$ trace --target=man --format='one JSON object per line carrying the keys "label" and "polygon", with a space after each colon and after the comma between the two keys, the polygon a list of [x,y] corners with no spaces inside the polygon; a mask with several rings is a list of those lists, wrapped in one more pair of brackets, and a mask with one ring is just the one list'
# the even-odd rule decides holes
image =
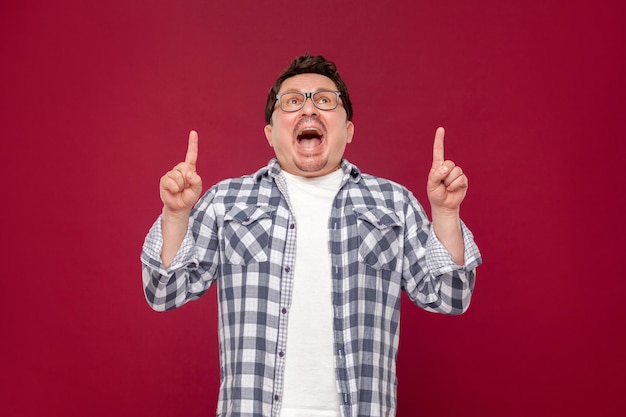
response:
{"label": "man", "polygon": [[475,269],[482,261],[471,234],[459,219],[459,207],[469,185],[462,169],[444,158],[443,128],[436,131],[427,189],[433,217],[432,224],[412,194],[398,184],[362,173],[342,156],[353,136],[352,107],[346,86],[332,63],[319,56],[305,55],[295,59],[279,77],[267,96],[265,136],[277,156],[255,174],[219,182],[201,197],[202,187],[196,168],[199,141],[196,132],[190,132],[186,158],[161,178],[160,189],[164,210],[146,238],[142,254],[144,287],[148,303],[157,311],[173,309],[204,294],[215,281],[218,285],[221,380],[217,414],[221,416],[345,416],[394,416],[396,408],[396,371],[401,289],[405,290],[414,303],[427,310],[457,315],[467,310],[474,283]]}

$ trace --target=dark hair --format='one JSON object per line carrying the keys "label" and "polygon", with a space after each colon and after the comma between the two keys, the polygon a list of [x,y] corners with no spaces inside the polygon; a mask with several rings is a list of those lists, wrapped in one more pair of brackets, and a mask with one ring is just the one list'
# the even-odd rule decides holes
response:
{"label": "dark hair", "polygon": [[325,59],[323,56],[312,56],[307,53],[294,59],[289,66],[281,73],[269,92],[265,112],[265,120],[268,125],[275,107],[276,97],[281,86],[284,81],[289,78],[299,74],[316,73],[330,78],[335,84],[338,90],[341,94],[340,97],[347,114],[347,120],[351,120],[353,114],[352,107],[347,87],[341,78],[334,63]]}

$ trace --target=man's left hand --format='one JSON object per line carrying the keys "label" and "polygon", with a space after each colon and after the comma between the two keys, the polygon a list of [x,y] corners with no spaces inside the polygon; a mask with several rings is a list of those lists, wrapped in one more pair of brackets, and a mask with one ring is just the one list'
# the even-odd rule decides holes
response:
{"label": "man's left hand", "polygon": [[468,179],[460,167],[455,165],[453,161],[444,159],[444,139],[445,131],[443,127],[439,127],[435,134],[433,149],[433,160],[427,183],[427,193],[431,206],[431,210],[439,210],[450,213],[458,213],[460,205],[466,195],[468,187]]}

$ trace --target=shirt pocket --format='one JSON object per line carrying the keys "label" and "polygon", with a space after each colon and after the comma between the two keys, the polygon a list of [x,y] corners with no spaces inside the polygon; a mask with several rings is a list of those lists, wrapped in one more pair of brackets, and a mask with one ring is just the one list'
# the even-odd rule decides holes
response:
{"label": "shirt pocket", "polygon": [[402,225],[397,215],[392,211],[386,208],[378,208],[357,207],[353,208],[357,218],[359,241],[358,257],[360,261],[378,270],[384,269],[391,270],[395,270],[400,246],[400,241]]}
{"label": "shirt pocket", "polygon": [[226,212],[224,219],[224,255],[227,262],[232,264],[243,265],[255,262],[264,262],[268,260],[268,246],[270,233],[272,228],[274,208],[265,206],[234,206]]}

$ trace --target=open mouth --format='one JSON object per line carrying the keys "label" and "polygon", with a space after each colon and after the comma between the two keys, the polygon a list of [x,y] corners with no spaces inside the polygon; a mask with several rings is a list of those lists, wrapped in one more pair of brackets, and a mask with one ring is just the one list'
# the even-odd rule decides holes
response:
{"label": "open mouth", "polygon": [[307,148],[312,148],[322,143],[324,136],[322,132],[318,129],[314,127],[307,127],[300,131],[296,138],[300,146]]}

